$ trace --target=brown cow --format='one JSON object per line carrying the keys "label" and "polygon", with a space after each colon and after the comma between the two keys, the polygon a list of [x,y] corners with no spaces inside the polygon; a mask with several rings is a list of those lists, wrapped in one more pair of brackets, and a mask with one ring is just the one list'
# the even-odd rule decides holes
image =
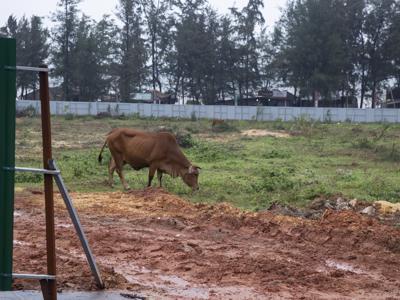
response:
{"label": "brown cow", "polygon": [[123,173],[123,166],[128,163],[133,169],[138,170],[149,166],[148,186],[150,186],[156,170],[160,186],[162,186],[162,178],[163,172],[174,177],[180,176],[186,184],[194,190],[199,189],[198,183],[199,167],[192,165],[180,149],[174,136],[167,132],[146,132],[125,128],[116,128],[107,134],[106,140],[101,150],[98,159],[100,163],[102,160],[102,153],[107,144],[112,156],[108,165],[109,173],[109,182],[112,187],[113,183],[113,176],[114,170],[116,170],[125,189],[130,189],[125,180]]}

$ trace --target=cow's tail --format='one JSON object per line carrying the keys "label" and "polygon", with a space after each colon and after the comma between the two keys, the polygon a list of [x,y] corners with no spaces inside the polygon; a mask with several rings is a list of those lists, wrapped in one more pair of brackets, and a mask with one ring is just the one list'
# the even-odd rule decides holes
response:
{"label": "cow's tail", "polygon": [[[102,147],[98,157],[98,162],[101,163],[102,161],[102,152],[103,152],[105,147],[107,146],[107,138],[106,140]],[[107,137],[117,129],[115,128],[113,129],[109,132],[107,133]]]}
{"label": "cow's tail", "polygon": [[102,147],[98,157],[98,162],[101,163],[102,161],[102,153],[104,149],[107,145],[107,139],[103,145],[103,147]]}

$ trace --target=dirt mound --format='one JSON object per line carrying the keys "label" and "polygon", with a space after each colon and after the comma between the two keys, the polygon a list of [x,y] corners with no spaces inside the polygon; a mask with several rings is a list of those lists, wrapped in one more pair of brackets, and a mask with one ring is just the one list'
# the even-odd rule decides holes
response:
{"label": "dirt mound", "polygon": [[[177,299],[220,299],[311,298],[372,299],[389,297],[400,298],[400,283],[398,262],[400,258],[400,229],[382,224],[379,219],[366,216],[352,210],[336,211],[328,208],[319,218],[310,219],[278,214],[271,211],[256,213],[242,211],[225,203],[213,205],[193,204],[158,188],[127,192],[71,194],[108,288],[128,290],[155,298]],[[15,272],[45,272],[43,195],[26,191],[17,193],[15,220]],[[56,197],[56,222],[59,282],[60,289],[94,289],[95,287],[78,240],[60,198]],[[24,281],[15,281],[16,288],[39,288],[36,283]]]}

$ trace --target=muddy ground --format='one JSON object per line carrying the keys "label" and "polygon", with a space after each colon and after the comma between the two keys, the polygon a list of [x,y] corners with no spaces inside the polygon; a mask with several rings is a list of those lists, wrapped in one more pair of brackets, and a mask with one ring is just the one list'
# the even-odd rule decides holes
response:
{"label": "muddy ground", "polygon": [[[142,191],[103,193],[71,193],[108,289],[125,290],[128,295],[140,295],[150,299],[323,299],[400,299],[400,229],[396,226],[382,224],[382,220],[350,210],[338,211],[327,209],[320,217],[312,219],[301,217],[286,216],[270,211],[256,213],[244,212],[226,204],[210,205],[190,203],[161,189],[147,189]],[[14,272],[45,272],[43,195],[40,190],[24,190],[16,193],[15,212]],[[57,193],[56,198],[56,219],[58,279],[59,290],[92,290],[96,288],[77,238],[62,201]],[[38,283],[18,280],[14,284],[17,289],[39,289]]]}

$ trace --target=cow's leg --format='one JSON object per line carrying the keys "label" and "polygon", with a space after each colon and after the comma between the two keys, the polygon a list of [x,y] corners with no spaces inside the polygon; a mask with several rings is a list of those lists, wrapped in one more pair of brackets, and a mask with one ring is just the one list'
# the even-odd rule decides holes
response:
{"label": "cow's leg", "polygon": [[157,169],[157,175],[159,182],[159,187],[162,187],[162,180],[163,172],[159,169]]}
{"label": "cow's leg", "polygon": [[116,170],[120,178],[122,184],[125,190],[129,190],[130,188],[125,179],[123,173],[123,166],[120,167],[120,169],[117,165]]}
{"label": "cow's leg", "polygon": [[123,173],[123,169],[124,163],[123,158],[119,155],[114,153],[113,155],[115,166],[115,170],[116,170],[118,175],[125,190],[129,190],[130,188],[125,179]]}
{"label": "cow's leg", "polygon": [[154,165],[151,165],[149,168],[148,183],[147,187],[150,187],[155,173],[157,169]]}
{"label": "cow's leg", "polygon": [[109,184],[112,188],[114,185],[113,175],[116,168],[115,160],[111,156],[108,167],[109,175]]}

